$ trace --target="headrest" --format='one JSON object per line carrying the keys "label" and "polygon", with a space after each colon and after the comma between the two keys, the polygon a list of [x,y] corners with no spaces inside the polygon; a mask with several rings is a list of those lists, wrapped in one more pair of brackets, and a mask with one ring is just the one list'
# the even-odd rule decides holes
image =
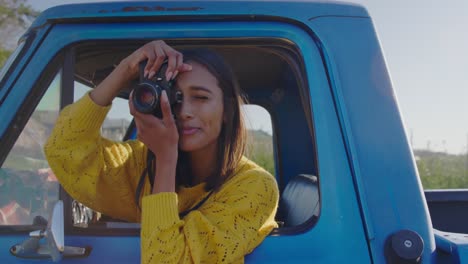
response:
{"label": "headrest", "polygon": [[313,175],[303,174],[299,174],[289,181],[281,197],[278,214],[278,220],[284,221],[284,227],[288,227],[300,225],[311,219],[314,215],[317,218],[320,212],[319,190],[317,177]]}

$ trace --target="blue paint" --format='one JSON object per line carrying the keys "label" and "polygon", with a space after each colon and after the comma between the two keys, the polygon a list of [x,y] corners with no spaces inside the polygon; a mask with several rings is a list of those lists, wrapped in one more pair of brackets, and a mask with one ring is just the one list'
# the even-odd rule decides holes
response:
{"label": "blue paint", "polygon": [[[207,1],[201,2],[144,2],[68,5],[47,10],[33,24],[35,35],[26,53],[22,54],[0,90],[0,117],[0,135],[2,139],[13,118],[24,113],[17,113],[20,106],[29,95],[51,60],[67,47],[83,41],[172,39],[195,38],[201,39],[218,38],[278,38],[290,41],[296,45],[304,62],[304,76],[307,80],[306,97],[298,92],[299,88],[289,72],[284,73],[283,86],[291,88],[284,91],[284,98],[275,104],[270,103],[264,94],[252,94],[255,100],[264,101],[273,119],[275,134],[279,143],[277,150],[277,172],[283,176],[281,189],[291,177],[300,173],[316,174],[319,179],[322,212],[315,226],[298,234],[269,236],[254,252],[246,257],[246,262],[323,263],[385,263],[383,248],[388,236],[401,229],[415,230],[424,240],[423,263],[441,263],[466,258],[462,245],[453,240],[444,240],[437,234],[437,245],[442,249],[452,248],[451,259],[435,251],[436,242],[423,193],[386,66],[372,23],[365,9],[355,5],[319,2],[275,2],[253,1],[237,2]],[[118,236],[118,229],[113,236],[100,235],[88,236],[66,235],[66,244],[72,246],[92,246],[93,250],[89,258],[66,262],[87,263],[114,262],[139,263],[139,236]],[[0,234],[0,263],[26,263],[9,255],[6,249],[24,239],[26,235]],[[307,113],[312,116],[313,132],[306,124]],[[299,104],[300,100],[309,100],[311,109]],[[237,18],[230,22],[222,21],[220,17]],[[302,125],[293,119],[304,120]],[[191,19],[184,22],[181,18]]]}

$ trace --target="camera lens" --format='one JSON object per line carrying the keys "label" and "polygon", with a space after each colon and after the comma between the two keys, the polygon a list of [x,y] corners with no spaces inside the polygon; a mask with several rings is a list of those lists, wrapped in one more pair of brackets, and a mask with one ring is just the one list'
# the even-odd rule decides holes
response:
{"label": "camera lens", "polygon": [[142,90],[141,88],[141,92],[138,99],[142,105],[147,106],[151,106],[155,100],[155,99],[153,95],[150,90],[143,88]]}
{"label": "camera lens", "polygon": [[134,105],[137,111],[144,113],[152,113],[157,106],[159,97],[156,89],[150,85],[144,84],[140,84],[134,91]]}

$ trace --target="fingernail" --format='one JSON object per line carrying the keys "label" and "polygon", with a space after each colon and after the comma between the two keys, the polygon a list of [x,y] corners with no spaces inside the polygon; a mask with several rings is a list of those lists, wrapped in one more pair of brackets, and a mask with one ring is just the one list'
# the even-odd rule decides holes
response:
{"label": "fingernail", "polygon": [[166,80],[168,81],[172,79],[171,78],[173,74],[173,72],[168,72],[166,76]]}
{"label": "fingernail", "polygon": [[172,76],[173,81],[175,79],[179,72],[177,69],[174,73],[173,78]]}
{"label": "fingernail", "polygon": [[155,73],[154,71],[151,71],[148,76],[149,79],[154,78],[152,77],[156,74]]}
{"label": "fingernail", "polygon": [[147,78],[148,72],[146,69],[144,72],[144,77]]}

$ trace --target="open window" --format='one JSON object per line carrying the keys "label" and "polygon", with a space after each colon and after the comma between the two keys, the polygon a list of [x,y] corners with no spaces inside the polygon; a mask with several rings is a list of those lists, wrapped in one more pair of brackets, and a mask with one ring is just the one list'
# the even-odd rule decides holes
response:
{"label": "open window", "polygon": [[[223,55],[232,66],[239,80],[240,84],[249,104],[244,107],[249,135],[248,147],[245,155],[262,166],[275,176],[283,194],[277,219],[282,227],[276,231],[281,234],[282,230],[287,230],[288,233],[309,228],[315,223],[320,211],[317,171],[309,95],[305,87],[306,80],[302,79],[303,62],[295,46],[277,39],[259,40],[207,41],[193,41],[165,40],[168,44],[180,50],[197,46],[209,46]],[[89,43],[82,43],[74,47],[74,100],[78,99],[102,81],[122,59],[147,41],[98,42],[94,41]],[[131,87],[120,93],[102,127],[102,135],[117,141],[124,140],[124,135],[134,135],[134,128],[131,124],[127,101]],[[97,226],[118,227],[128,228],[135,225],[119,223],[120,220],[107,217],[91,211],[74,200],[73,205],[73,220],[75,227],[93,228]]]}
{"label": "open window", "polygon": [[[318,173],[310,101],[302,58],[296,46],[290,42],[279,39],[252,39],[212,40],[165,40],[172,46],[180,50],[197,46],[209,47],[218,51],[232,65],[248,102],[243,111],[246,117],[249,139],[245,155],[263,167],[276,177],[282,197],[277,219],[281,227],[274,232],[278,234],[303,232],[314,225],[320,213],[320,206],[318,186]],[[55,76],[42,100],[55,107],[44,114],[41,102],[2,165],[1,179],[10,179],[11,174],[25,174],[15,166],[19,163],[17,153],[29,154],[20,159],[35,165],[24,170],[30,173],[34,172],[44,179],[40,184],[46,188],[41,195],[48,195],[40,198],[41,209],[36,215],[46,218],[51,203],[59,198],[59,187],[43,156],[43,144],[47,138],[58,114],[59,108],[77,100],[99,84],[121,60],[148,41],[84,41],[68,47],[59,54],[65,55],[63,67]],[[93,211],[71,198],[62,189],[61,198],[65,200],[65,223],[67,232],[118,232],[138,233],[138,224],[124,222]],[[134,133],[128,108],[129,87],[118,95],[102,127],[102,135],[119,142]],[[35,215],[30,214],[29,218],[23,218],[17,224],[31,225]],[[36,150],[23,150],[23,144],[30,141],[37,145]],[[39,190],[38,185],[29,187]],[[1,180],[0,184],[4,184],[8,180]],[[25,191],[18,191],[19,196]],[[52,96],[55,103],[51,104]]]}

